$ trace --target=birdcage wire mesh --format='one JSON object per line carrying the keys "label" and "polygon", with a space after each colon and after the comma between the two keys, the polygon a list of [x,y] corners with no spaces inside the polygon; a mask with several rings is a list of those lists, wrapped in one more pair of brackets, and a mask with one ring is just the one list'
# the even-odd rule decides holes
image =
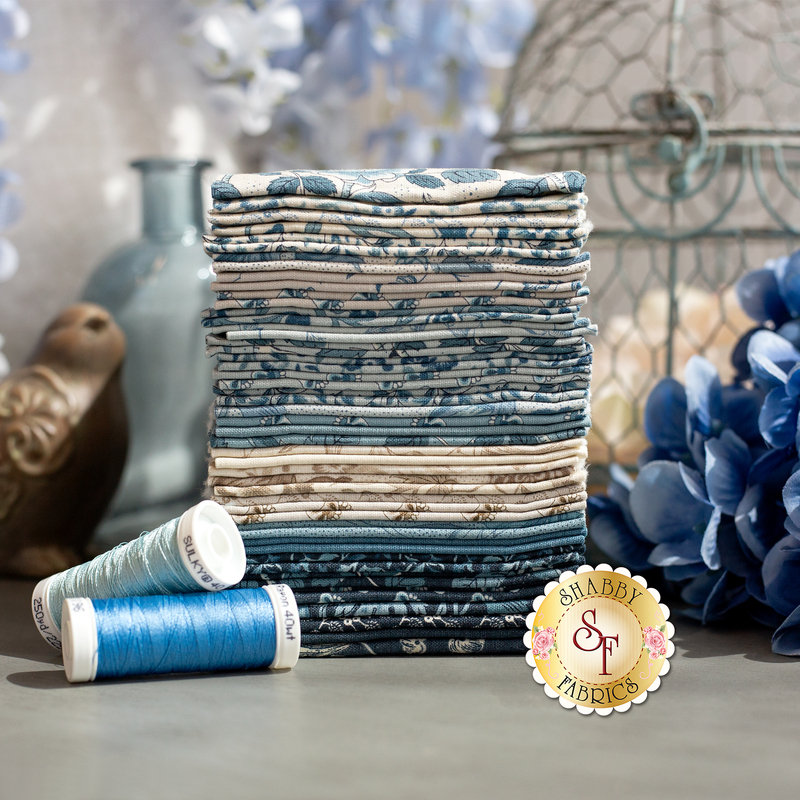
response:
{"label": "birdcage wire mesh", "polygon": [[743,273],[800,246],[800,3],[787,0],[551,0],[540,7],[537,25],[526,39],[511,77],[498,140],[503,144],[495,165],[537,171],[579,169],[587,175],[590,217],[596,227],[590,239],[592,296],[586,310],[599,325],[592,390],[593,428],[590,438],[590,458],[596,465],[615,461],[630,465],[647,445],[642,430],[642,410],[651,387],[666,374],[681,379],[687,359],[698,352],[716,364],[724,381],[734,378],[729,356],[741,334],[753,326],[736,302],[734,284]]}

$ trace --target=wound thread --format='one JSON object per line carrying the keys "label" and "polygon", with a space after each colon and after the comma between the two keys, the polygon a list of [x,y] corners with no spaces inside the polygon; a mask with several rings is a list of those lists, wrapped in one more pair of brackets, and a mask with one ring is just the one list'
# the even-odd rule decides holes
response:
{"label": "wound thread", "polygon": [[34,591],[32,604],[34,619],[43,637],[57,649],[61,644],[61,617],[63,600],[68,597],[81,597],[97,599],[190,593],[204,590],[219,591],[239,582],[243,576],[246,562],[242,540],[235,523],[222,507],[211,501],[204,501],[176,518],[128,543],[122,544],[88,562],[52,576],[39,584]]}
{"label": "wound thread", "polygon": [[64,659],[68,679],[73,682],[156,674],[292,667],[296,663],[300,644],[299,616],[291,589],[285,586],[272,586],[267,589],[240,589],[214,593],[105,599],[71,598],[64,601]]}

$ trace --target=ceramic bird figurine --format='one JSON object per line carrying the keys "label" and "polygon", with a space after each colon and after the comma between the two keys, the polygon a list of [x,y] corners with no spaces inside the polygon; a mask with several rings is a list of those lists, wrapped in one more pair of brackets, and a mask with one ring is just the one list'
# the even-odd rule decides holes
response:
{"label": "ceramic bird figurine", "polygon": [[12,373],[0,385],[0,573],[41,578],[84,561],[84,549],[112,497],[121,476],[128,444],[128,426],[120,379],[125,347],[124,335],[106,310],[94,304],[82,303],[68,307],[48,327],[27,366]]}

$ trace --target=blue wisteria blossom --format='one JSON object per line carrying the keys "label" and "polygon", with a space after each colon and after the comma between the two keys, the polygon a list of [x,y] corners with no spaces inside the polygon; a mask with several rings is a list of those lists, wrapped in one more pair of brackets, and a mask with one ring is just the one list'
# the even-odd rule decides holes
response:
{"label": "blue wisteria blossom", "polygon": [[[16,0],[0,0],[0,72],[16,73],[26,68],[29,54],[14,47],[13,43],[27,35],[30,27],[29,16]],[[16,174],[6,169],[0,169],[0,231],[4,231],[18,219],[22,209],[21,201],[11,188],[18,180]],[[0,283],[9,279],[18,271],[19,257],[16,249],[8,239],[0,236]],[[2,352],[3,338],[0,334],[0,379],[9,372],[9,364]],[[5,122],[0,116],[0,140],[5,136]]]}
{"label": "blue wisteria blossom", "polygon": [[714,366],[698,355],[687,363],[684,386],[673,378],[662,379],[649,395],[644,416],[644,430],[652,446],[641,455],[636,479],[614,464],[607,496],[590,498],[591,535],[595,543],[614,560],[635,571],[658,570],[664,581],[679,593],[689,615],[710,623],[740,612],[776,629],[772,640],[775,653],[800,657],[800,425],[800,339],[800,251],[744,276],[736,289],[743,307],[758,325],[744,336],[732,355],[739,374],[735,384],[722,386]]}
{"label": "blue wisteria blossom", "polygon": [[440,167],[487,164],[496,149],[491,140],[499,124],[491,89],[490,70],[510,68],[535,18],[533,0],[257,0],[218,0],[204,7],[193,28],[195,58],[214,83],[214,99],[227,116],[238,120],[242,132],[253,136],[272,130],[273,141],[301,148],[314,167],[346,167],[353,140],[353,102],[375,89],[379,90],[385,123],[369,132],[360,146],[372,151],[382,166]]}

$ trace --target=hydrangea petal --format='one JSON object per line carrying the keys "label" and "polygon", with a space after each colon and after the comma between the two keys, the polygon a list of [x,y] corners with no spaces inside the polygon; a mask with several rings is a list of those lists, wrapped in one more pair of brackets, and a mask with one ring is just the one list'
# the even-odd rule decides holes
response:
{"label": "hydrangea petal", "polygon": [[634,571],[639,571],[653,568],[648,561],[648,557],[653,548],[652,544],[647,543],[638,538],[629,530],[621,513],[606,512],[597,515],[593,518],[589,529],[590,537],[594,542],[605,554],[618,563]]}
{"label": "hydrangea petal", "polygon": [[709,435],[713,434],[714,422],[722,418],[722,392],[718,372],[711,362],[700,356],[692,356],[688,361],[685,372],[687,407],[687,412],[694,428],[704,434]]}
{"label": "hydrangea petal", "polygon": [[704,624],[722,619],[730,613],[733,609],[746,601],[749,596],[743,581],[727,571],[722,571],[720,578],[709,595],[704,606],[702,619]]}
{"label": "hydrangea petal", "polygon": [[772,641],[772,649],[774,653],[787,656],[800,656],[800,606],[797,606],[786,618],[773,634]]}
{"label": "hydrangea petal", "polygon": [[800,395],[800,364],[794,366],[788,374],[786,384],[786,389],[787,395],[796,398]]}
{"label": "hydrangea petal", "polygon": [[768,606],[764,591],[763,580],[759,571],[753,571],[745,578],[745,585],[749,594],[759,604],[755,607],[759,609],[763,617],[764,615],[764,609],[768,609],[771,617],[778,614]]}
{"label": "hydrangea petal", "polygon": [[798,412],[800,405],[798,399],[787,395],[785,388],[781,386],[770,391],[765,400],[759,416],[759,427],[765,441],[775,448],[781,449],[790,446],[794,441],[797,434]]}
{"label": "hydrangea petal", "polygon": [[736,372],[735,381],[740,382],[746,380],[751,377],[751,368],[747,356],[749,341],[756,332],[765,328],[758,326],[748,331],[742,335],[731,353],[730,359],[733,367]]}
{"label": "hydrangea petal", "polygon": [[672,451],[664,450],[663,448],[649,447],[642,451],[637,458],[637,466],[640,470],[647,464],[655,460],[671,460],[673,453]]}
{"label": "hydrangea petal", "polygon": [[609,467],[609,472],[613,481],[623,487],[629,492],[633,488],[634,480],[626,470],[620,465],[616,463],[612,463]]}
{"label": "hydrangea petal", "polygon": [[751,357],[751,364],[753,368],[754,377],[763,383],[768,384],[768,388],[773,388],[781,386],[785,384],[788,377],[788,373],[768,358],[760,354],[756,353]]}
{"label": "hydrangea petal", "polygon": [[681,598],[687,603],[693,606],[704,606],[709,595],[718,582],[720,575],[719,571],[712,572],[704,569],[703,573],[694,578],[681,589]]}
{"label": "hydrangea petal", "polygon": [[764,582],[765,596],[770,606],[780,613],[787,615],[791,614],[800,603],[800,540],[788,535],[782,539],[769,551],[762,566],[762,575]]}
{"label": "hydrangea petal", "polygon": [[717,540],[718,529],[721,517],[721,511],[719,507],[715,507],[709,520],[705,531],[703,537],[700,549],[701,555],[704,562],[709,568],[713,570],[717,569],[721,566],[721,562]]}
{"label": "hydrangea petal", "polygon": [[599,514],[611,511],[616,512],[617,510],[617,504],[610,498],[604,495],[590,495],[587,499],[587,507],[589,515]]}
{"label": "hydrangea petal", "polygon": [[800,540],[800,526],[797,526],[788,516],[784,521],[784,529],[791,535]]}
{"label": "hydrangea petal", "polygon": [[776,501],[775,495],[765,489],[764,484],[754,484],[747,489],[736,510],[734,520],[737,531],[745,547],[759,560],[763,560],[777,541],[784,535],[781,530],[781,517],[782,511]]}
{"label": "hydrangea petal", "polygon": [[690,454],[694,463],[703,475],[705,471],[705,442],[709,437],[696,430],[691,430],[691,425],[687,415],[687,443]]}
{"label": "hydrangea petal", "polygon": [[646,465],[639,474],[630,495],[631,512],[642,537],[655,544],[678,541],[691,538],[704,529],[711,514],[711,509],[693,497],[685,486],[678,463],[669,461],[653,461]]}
{"label": "hydrangea petal", "polygon": [[736,292],[740,305],[747,315],[759,323],[763,323],[771,320],[780,325],[790,317],[787,307],[780,293],[777,277],[772,269],[764,268],[746,273],[736,284]]}
{"label": "hydrangea petal", "polygon": [[682,463],[679,463],[679,470],[686,487],[693,496],[698,500],[708,505],[712,505],[705,484],[701,475],[698,471],[694,470]]}
{"label": "hydrangea petal", "polygon": [[787,258],[778,260],[775,265],[775,273],[780,295],[789,312],[792,317],[800,316],[800,251],[796,251]]}
{"label": "hydrangea petal", "polygon": [[643,423],[646,436],[654,446],[670,451],[682,451],[686,449],[685,426],[687,407],[687,399],[686,392],[682,384],[672,377],[667,377],[658,382],[648,397],[644,411]]}
{"label": "hydrangea petal", "polygon": [[749,604],[748,611],[752,619],[762,625],[774,631],[778,627],[784,622],[784,615],[780,615],[763,602],[754,599],[751,592],[751,600]]}
{"label": "hydrangea petal", "polygon": [[612,479],[608,485],[607,490],[608,496],[617,504],[618,508],[624,519],[625,523],[630,530],[632,535],[642,541],[644,541],[639,532],[630,509],[630,492],[634,484],[633,480],[625,472],[619,465],[612,464],[610,468]]}
{"label": "hydrangea petal", "polygon": [[701,561],[700,544],[699,540],[686,540],[678,542],[668,542],[657,545],[649,555],[648,561],[652,565],[663,567],[696,564]]}
{"label": "hydrangea petal", "polygon": [[759,330],[750,338],[747,355],[754,377],[764,391],[782,384],[785,380],[785,376],[800,360],[800,352],[788,341],[772,331]]}
{"label": "hydrangea petal", "polygon": [[800,320],[790,320],[790,321],[780,326],[777,330],[777,334],[791,343],[796,348],[800,348]]}
{"label": "hydrangea petal", "polygon": [[789,517],[795,525],[800,526],[800,470],[793,473],[788,479],[783,487],[782,496],[785,508]]}
{"label": "hydrangea petal", "polygon": [[719,438],[707,440],[705,444],[706,455],[705,474],[705,483],[709,499],[726,514],[733,516],[746,488],[746,481],[751,463],[749,448],[731,429],[725,429]]}
{"label": "hydrangea petal", "polygon": [[764,394],[758,390],[734,385],[722,388],[723,416],[725,424],[748,444],[755,444],[760,442],[761,436],[758,423],[760,410],[764,399]]}
{"label": "hydrangea petal", "polygon": [[698,575],[705,572],[707,568],[703,562],[699,561],[691,564],[667,566],[663,568],[663,575],[666,580],[676,582],[680,582],[694,578]]}
{"label": "hydrangea petal", "polygon": [[752,573],[760,571],[761,562],[753,557],[742,545],[735,524],[729,517],[725,517],[720,523],[717,531],[716,542],[721,566],[733,574],[745,578]]}
{"label": "hydrangea petal", "polygon": [[[773,477],[786,465],[788,467],[790,456],[787,450],[783,449],[770,449],[755,459],[748,473],[747,480],[749,486],[766,483],[770,482]],[[781,483],[785,482],[786,478],[781,479]]]}

